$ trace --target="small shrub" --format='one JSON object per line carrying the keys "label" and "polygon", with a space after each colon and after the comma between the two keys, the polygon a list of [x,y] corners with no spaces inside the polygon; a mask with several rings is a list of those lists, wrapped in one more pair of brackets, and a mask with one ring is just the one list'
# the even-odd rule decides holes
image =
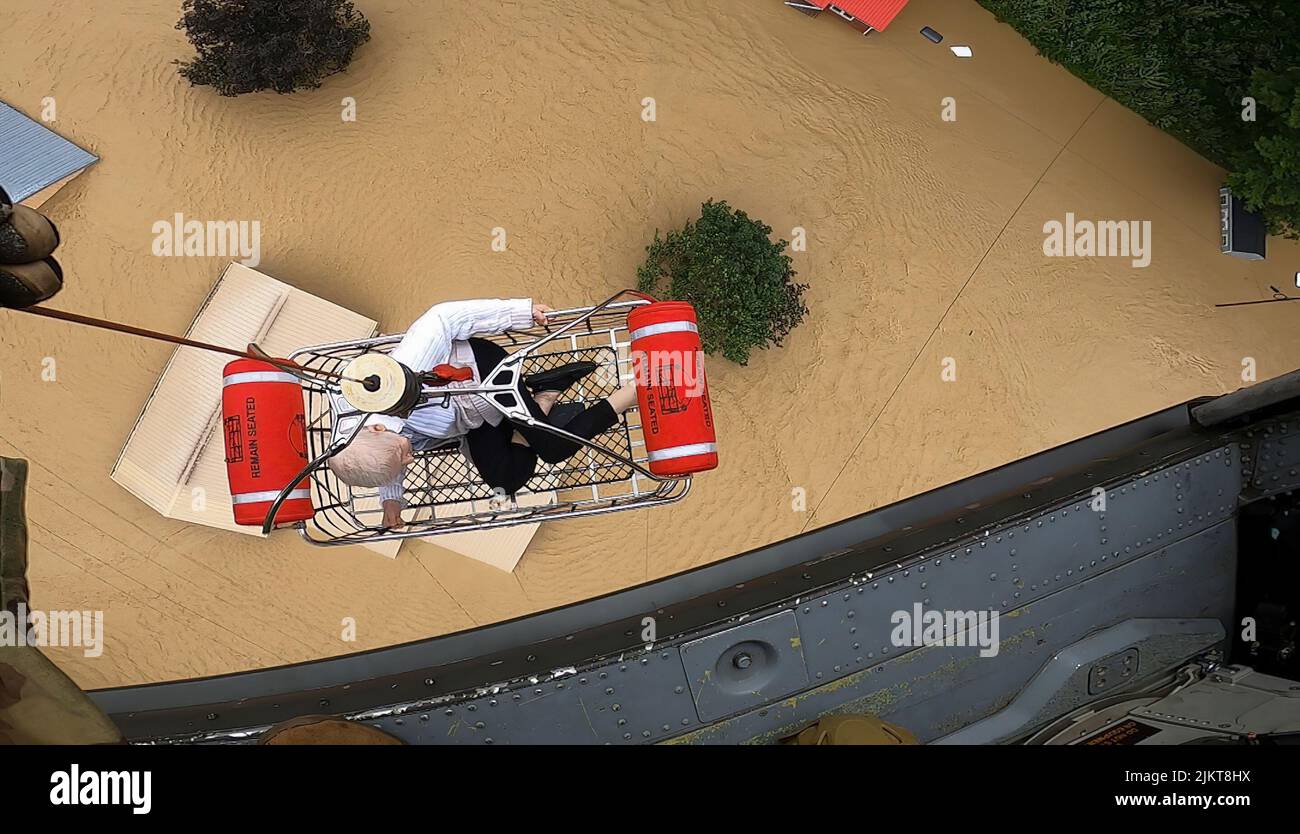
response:
{"label": "small shrub", "polygon": [[807,285],[795,283],[790,257],[784,253],[787,241],[771,242],[771,228],[722,202],[704,202],[700,218],[661,238],[658,231],[637,274],[639,290],[691,303],[696,310],[702,346],[707,353],[721,352],[724,358],[746,365],[752,349],[782,344],[784,338],[808,313],[802,298]]}
{"label": "small shrub", "polygon": [[346,69],[359,45],[369,40],[369,23],[349,0],[184,0],[178,29],[183,30],[198,53],[191,61],[178,61],[180,74],[194,86],[211,86],[223,97],[270,89],[282,94],[319,87],[325,77]]}
{"label": "small shrub", "polygon": [[1281,73],[1258,71],[1254,74],[1252,92],[1258,102],[1260,135],[1248,149],[1236,158],[1228,183],[1234,194],[1242,199],[1250,210],[1258,212],[1267,225],[1270,233],[1300,239],[1300,67]]}

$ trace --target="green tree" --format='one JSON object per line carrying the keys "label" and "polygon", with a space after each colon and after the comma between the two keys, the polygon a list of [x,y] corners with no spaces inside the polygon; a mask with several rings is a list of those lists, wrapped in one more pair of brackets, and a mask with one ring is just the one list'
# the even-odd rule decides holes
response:
{"label": "green tree", "polygon": [[180,74],[194,86],[212,86],[220,95],[231,96],[268,89],[283,93],[319,87],[325,77],[346,69],[358,47],[369,39],[369,23],[349,0],[184,0],[178,29],[183,30],[198,53],[191,61],[178,61]]}
{"label": "green tree", "polygon": [[802,298],[807,285],[795,283],[791,259],[784,251],[788,241],[771,242],[772,228],[723,202],[708,201],[702,205],[701,218],[662,238],[657,230],[637,275],[640,290],[690,302],[696,310],[702,346],[707,353],[721,352],[723,356],[742,365],[747,364],[752,349],[782,344],[784,337],[808,314]]}
{"label": "green tree", "polygon": [[[1300,19],[1295,0],[977,0],[999,18],[1013,26],[1046,56],[1232,173],[1228,184],[1252,209],[1260,213],[1273,233],[1294,236],[1300,227],[1300,182],[1297,178],[1300,134],[1295,116],[1297,72],[1300,67]],[[1258,105],[1257,122],[1243,120],[1243,99],[1253,95]]]}
{"label": "green tree", "polygon": [[1258,70],[1253,74],[1251,90],[1258,104],[1257,121],[1259,135],[1251,146],[1236,158],[1228,183],[1234,194],[1242,199],[1250,210],[1258,212],[1267,224],[1269,232],[1300,240],[1300,66],[1281,72]]}

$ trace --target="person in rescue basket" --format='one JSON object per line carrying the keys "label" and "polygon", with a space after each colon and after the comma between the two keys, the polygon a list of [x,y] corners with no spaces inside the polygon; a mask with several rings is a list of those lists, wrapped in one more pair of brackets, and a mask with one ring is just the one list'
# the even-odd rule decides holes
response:
{"label": "person in rescue basket", "polygon": [[[402,526],[404,468],[414,461],[414,452],[439,446],[451,439],[460,438],[460,452],[471,461],[486,484],[507,494],[515,494],[535,474],[538,458],[548,463],[560,463],[582,449],[581,445],[538,428],[511,422],[480,395],[459,395],[444,406],[441,399],[417,408],[405,418],[374,414],[351,444],[328,460],[329,469],[343,482],[353,487],[378,487],[383,507],[383,523],[386,528]],[[419,374],[445,363],[471,368],[473,379],[448,383],[448,388],[477,386],[508,353],[491,341],[473,337],[546,324],[550,307],[524,299],[493,300],[485,299],[439,303],[415,321],[390,356]],[[597,368],[594,362],[575,362],[525,377],[519,385],[522,400],[534,418],[589,440],[611,429],[619,420],[619,415],[636,404],[635,386],[629,384],[573,416],[551,413],[562,391]]]}

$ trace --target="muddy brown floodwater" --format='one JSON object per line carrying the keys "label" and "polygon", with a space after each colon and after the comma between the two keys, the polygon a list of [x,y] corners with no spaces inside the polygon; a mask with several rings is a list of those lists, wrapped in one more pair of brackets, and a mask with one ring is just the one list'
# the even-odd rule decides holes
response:
{"label": "muddy brown floodwater", "polygon": [[[1289,303],[1215,311],[1213,303],[1265,297],[1300,266],[1296,247],[1273,239],[1267,261],[1249,264],[1217,254],[1216,191],[1224,172],[1047,61],[972,1],[914,0],[886,32],[865,39],[829,15],[811,21],[773,0],[540,0],[469,5],[442,0],[357,0],[374,32],[349,70],[312,92],[223,98],[183,83],[171,62],[188,54],[176,0],[7,0],[0,12],[0,98],[32,115],[53,95],[59,131],[103,158],[45,206],[66,237],[60,256],[72,280],[53,306],[182,333],[224,265],[219,258],[154,258],[151,224],[172,217],[261,220],[264,272],[401,329],[436,300],[525,294],[559,307],[589,304],[628,284],[654,230],[682,224],[710,197],[731,201],[789,238],[795,226],[807,229],[808,250],[794,255],[812,312],[783,348],[759,352],[746,368],[715,359],[709,365],[723,462],[678,506],[544,526],[513,575],[417,541],[393,561],[365,551],[312,549],[287,532],[266,541],[163,519],[108,479],[115,457],[170,352],[166,346],[31,317],[0,313],[0,453],[30,458],[31,577],[36,608],[104,610],[104,655],[53,649],[53,658],[84,687],[181,678],[317,658],[458,630],[581,599],[691,568],[882,505],[1196,396],[1236,389],[1248,358],[1262,379],[1300,367],[1300,310]],[[1044,222],[1077,218],[1152,221],[1152,263],[1137,269],[1125,258],[1045,258]],[[343,97],[357,100],[357,121],[339,119]],[[507,252],[490,248],[496,226],[508,230]],[[643,98],[656,99],[657,121],[641,120]],[[346,617],[357,621],[356,642],[340,639]],[[946,36],[939,46],[918,34],[928,24]],[[954,58],[950,44],[972,45],[973,59]],[[940,119],[944,98],[955,101],[956,121]]]}

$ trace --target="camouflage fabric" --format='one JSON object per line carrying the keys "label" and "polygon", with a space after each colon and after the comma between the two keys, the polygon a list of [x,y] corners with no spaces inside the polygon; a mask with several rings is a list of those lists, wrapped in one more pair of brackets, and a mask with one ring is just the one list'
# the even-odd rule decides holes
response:
{"label": "camouflage fabric", "polygon": [[[0,744],[78,744],[117,743],[123,740],[119,730],[90,700],[80,688],[35,647],[0,645]],[[27,555],[27,535],[24,506],[27,465],[25,461],[0,457],[0,609],[16,617],[18,604],[28,604],[29,590],[26,577]],[[15,628],[27,628],[25,623],[15,623]]]}
{"label": "camouflage fabric", "polygon": [[29,601],[29,590],[26,579],[27,545],[27,532],[25,520],[25,488],[27,472],[27,461],[0,457],[0,609],[16,614],[18,605]]}
{"label": "camouflage fabric", "polygon": [[0,746],[12,744],[107,744],[124,742],[120,731],[94,704],[76,684],[34,647],[2,647],[0,651]]}

